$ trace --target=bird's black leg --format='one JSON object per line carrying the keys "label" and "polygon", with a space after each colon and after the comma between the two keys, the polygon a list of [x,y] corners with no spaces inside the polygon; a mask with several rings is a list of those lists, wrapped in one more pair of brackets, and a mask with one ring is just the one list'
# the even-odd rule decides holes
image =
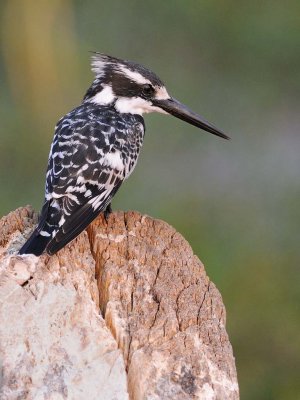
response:
{"label": "bird's black leg", "polygon": [[108,222],[109,216],[112,212],[111,203],[109,203],[104,211],[104,217],[106,221],[107,222]]}

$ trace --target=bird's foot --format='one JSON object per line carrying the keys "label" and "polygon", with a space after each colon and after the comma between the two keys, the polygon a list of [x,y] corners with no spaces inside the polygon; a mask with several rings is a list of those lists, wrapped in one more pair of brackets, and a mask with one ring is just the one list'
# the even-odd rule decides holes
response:
{"label": "bird's foot", "polygon": [[108,222],[109,217],[112,212],[111,204],[108,204],[108,205],[104,211],[104,217],[107,224]]}

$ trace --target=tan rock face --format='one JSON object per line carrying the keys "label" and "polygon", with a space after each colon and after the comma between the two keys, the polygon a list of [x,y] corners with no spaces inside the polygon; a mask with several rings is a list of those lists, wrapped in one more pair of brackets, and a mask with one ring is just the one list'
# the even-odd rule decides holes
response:
{"label": "tan rock face", "polygon": [[100,217],[88,230],[96,267],[101,309],[107,325],[113,333],[124,355],[128,373],[129,391],[131,399],[238,399],[238,389],[235,366],[231,348],[225,328],[225,311],[220,294],[207,276],[203,266],[183,237],[167,224],[161,221],[133,212],[124,213],[120,212],[112,214],[108,224]]}
{"label": "tan rock face", "polygon": [[4,254],[20,247],[22,236],[20,232],[29,225],[29,219],[34,214],[29,210],[22,209],[15,212],[0,222],[0,229],[5,225],[5,236],[2,240],[2,257],[0,263],[0,363],[1,370],[0,381],[0,400],[33,399],[41,400],[78,399],[88,399],[123,400],[128,399],[126,374],[122,355],[111,333],[107,328],[98,308],[98,293],[95,277],[95,264],[90,252],[89,242],[85,232],[70,246],[51,258],[45,256],[38,258],[34,256],[13,256]]}
{"label": "tan rock face", "polygon": [[13,256],[36,221],[36,217],[30,208],[22,208],[0,220],[0,320],[5,322],[0,325],[0,363],[2,368],[0,399],[128,399],[163,399],[239,399],[234,360],[225,327],[225,311],[220,294],[206,275],[203,266],[182,236],[166,223],[132,212],[111,214],[108,225],[101,216],[89,228],[67,247],[53,257]]}

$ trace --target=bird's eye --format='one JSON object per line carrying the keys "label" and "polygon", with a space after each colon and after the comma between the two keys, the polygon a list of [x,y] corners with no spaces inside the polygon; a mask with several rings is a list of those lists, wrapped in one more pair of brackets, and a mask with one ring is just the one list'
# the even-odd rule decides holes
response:
{"label": "bird's eye", "polygon": [[147,96],[151,96],[154,92],[154,89],[151,84],[145,84],[144,86],[143,84],[142,91],[143,95]]}

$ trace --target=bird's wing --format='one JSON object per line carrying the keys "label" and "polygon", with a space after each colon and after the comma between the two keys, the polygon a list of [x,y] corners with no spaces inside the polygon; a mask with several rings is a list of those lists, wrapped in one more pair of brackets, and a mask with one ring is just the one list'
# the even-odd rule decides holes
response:
{"label": "bird's wing", "polygon": [[47,246],[47,253],[52,255],[77,236],[99,213],[105,209],[120,186],[126,175],[126,163],[122,154],[122,143],[116,135],[112,124],[105,126],[97,121],[90,121],[80,124],[62,124],[57,129],[50,154],[47,174],[46,193],[46,200],[51,202],[43,231],[51,233],[52,238]]}

